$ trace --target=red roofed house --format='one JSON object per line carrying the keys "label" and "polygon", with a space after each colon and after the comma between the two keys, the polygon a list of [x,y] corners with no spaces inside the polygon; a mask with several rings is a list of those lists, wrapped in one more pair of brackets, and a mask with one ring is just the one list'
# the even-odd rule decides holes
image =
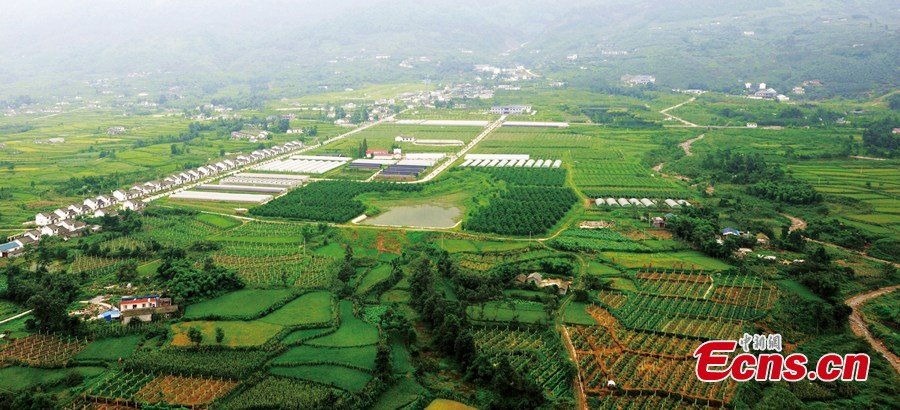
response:
{"label": "red roofed house", "polygon": [[385,158],[390,159],[392,158],[392,154],[390,154],[388,150],[382,149],[370,149],[366,151],[366,157],[371,158]]}
{"label": "red roofed house", "polygon": [[119,309],[122,314],[123,324],[127,324],[135,317],[142,321],[151,321],[153,314],[169,314],[177,310],[177,306],[172,306],[170,298],[161,298],[155,295],[132,297],[124,297],[121,299]]}

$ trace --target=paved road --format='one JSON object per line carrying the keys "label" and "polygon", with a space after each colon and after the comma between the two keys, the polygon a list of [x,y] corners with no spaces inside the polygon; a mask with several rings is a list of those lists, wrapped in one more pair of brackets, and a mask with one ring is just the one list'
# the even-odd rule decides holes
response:
{"label": "paved road", "polygon": [[871,299],[894,291],[900,288],[900,285],[893,285],[893,286],[882,288],[866,293],[854,296],[846,300],[845,303],[852,308],[852,313],[849,319],[851,330],[858,336],[864,337],[872,347],[882,355],[899,374],[900,372],[900,358],[892,352],[884,345],[882,341],[874,337],[862,317],[859,310],[865,303]]}
{"label": "paved road", "polygon": [[480,134],[456,154],[450,156],[445,162],[435,169],[428,175],[420,180],[405,182],[411,184],[422,183],[427,182],[437,177],[445,170],[454,164],[457,159],[464,156],[467,152],[473,148],[497,128],[500,127],[507,117],[505,114],[492,123]]}

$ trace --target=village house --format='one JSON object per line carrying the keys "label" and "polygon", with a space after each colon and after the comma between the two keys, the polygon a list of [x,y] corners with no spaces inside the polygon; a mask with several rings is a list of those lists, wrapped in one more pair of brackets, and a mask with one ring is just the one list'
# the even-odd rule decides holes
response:
{"label": "village house", "polygon": [[521,114],[530,113],[532,110],[532,106],[528,105],[512,105],[508,106],[492,106],[489,113],[503,115],[517,114]]}
{"label": "village house", "polygon": [[35,217],[35,224],[38,226],[46,226],[55,223],[59,219],[55,214],[39,213]]}
{"label": "village house", "polygon": [[151,321],[154,314],[168,316],[177,310],[177,305],[173,305],[171,298],[162,298],[156,295],[147,295],[149,296],[129,297],[123,297],[120,302],[119,308],[124,326],[132,320],[139,320],[145,322]]}
{"label": "village house", "polygon": [[147,206],[144,202],[136,200],[134,201],[130,200],[126,200],[126,201],[122,203],[121,209],[124,210],[133,211],[137,212],[142,210]]}
{"label": "village house", "polygon": [[115,126],[113,127],[109,127],[106,132],[109,135],[118,135],[124,133],[126,130],[126,128],[121,126]]}

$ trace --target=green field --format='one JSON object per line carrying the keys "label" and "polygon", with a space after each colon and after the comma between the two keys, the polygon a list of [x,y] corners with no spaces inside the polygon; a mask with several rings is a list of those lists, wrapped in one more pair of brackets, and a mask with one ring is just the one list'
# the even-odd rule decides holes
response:
{"label": "green field", "polygon": [[130,357],[142,341],[142,335],[131,335],[128,336],[96,340],[92,342],[74,358],[77,360],[98,360],[115,361]]}
{"label": "green field", "polygon": [[362,390],[371,379],[372,377],[369,373],[341,366],[329,365],[306,365],[308,366],[284,367],[274,367],[269,370],[270,373],[277,375],[291,377],[320,383],[327,386],[331,386],[354,392]]}
{"label": "green field", "polygon": [[339,305],[340,307],[340,326],[336,332],[307,342],[310,345],[326,347],[340,347],[363,346],[375,344],[378,339],[378,330],[373,326],[357,318],[353,313],[353,303],[347,300],[342,300]]}
{"label": "green field", "polygon": [[330,292],[322,291],[318,291],[305,294],[258,320],[259,321],[288,327],[292,326],[329,323],[332,321],[332,314],[333,298]]}
{"label": "green field", "polygon": [[268,290],[252,289],[244,289],[212,299],[188,306],[185,311],[185,318],[191,319],[211,317],[231,318],[252,317],[260,314],[272,306],[292,297],[292,291],[288,289],[272,289]]}
{"label": "green field", "polygon": [[171,325],[172,346],[189,346],[193,344],[186,334],[191,327],[196,327],[201,330],[203,337],[201,346],[214,346],[218,344],[215,338],[215,328],[222,328],[225,335],[221,345],[232,347],[258,346],[264,344],[281,331],[282,326],[258,321],[247,322],[231,321],[188,321]]}
{"label": "green field", "polygon": [[374,370],[375,350],[375,346],[368,346],[341,348],[331,348],[302,345],[290,348],[283,354],[273,359],[273,365],[278,366],[289,366],[305,364],[331,363],[345,365],[352,367]]}

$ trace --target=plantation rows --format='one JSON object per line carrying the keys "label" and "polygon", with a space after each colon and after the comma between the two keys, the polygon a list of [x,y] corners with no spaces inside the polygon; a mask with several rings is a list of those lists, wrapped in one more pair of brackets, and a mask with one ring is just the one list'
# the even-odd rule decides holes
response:
{"label": "plantation rows", "polygon": [[718,318],[711,318],[701,319],[664,311],[638,308],[624,308],[614,312],[616,317],[626,328],[644,330],[674,335],[678,335],[708,339],[733,339],[741,334],[745,322]]}
{"label": "plantation rows", "polygon": [[[712,281],[707,278],[707,281],[682,280],[674,279],[654,279],[643,277],[637,275],[635,281],[638,290],[643,293],[667,296],[674,296],[692,298],[702,298],[711,287]],[[703,276],[701,275],[691,275],[694,276]]]}
{"label": "plantation rows", "polygon": [[588,407],[592,409],[640,410],[645,409],[697,410],[706,410],[718,408],[719,407],[708,406],[702,402],[698,403],[690,399],[686,399],[676,396],[671,397],[655,394],[623,395],[615,395],[610,394],[597,397],[588,397]]}
{"label": "plantation rows", "polygon": [[698,318],[702,318],[749,321],[757,319],[765,314],[764,310],[746,306],[712,302],[707,300],[644,294],[640,294],[635,297],[629,298],[629,302],[620,310],[641,309]]}
{"label": "plantation rows", "polygon": [[74,261],[69,267],[69,272],[77,274],[84,272],[89,272],[93,276],[100,275],[107,271],[111,272],[114,271],[116,266],[123,261],[122,259],[95,257],[96,256],[89,256],[79,253],[76,257]]}
{"label": "plantation rows", "polygon": [[345,394],[339,390],[314,383],[305,382],[294,379],[269,376],[253,386],[228,401],[222,408],[236,410],[252,410],[270,408],[286,409],[291,408],[299,409],[342,408],[341,398]]}
{"label": "plantation rows", "polygon": [[256,221],[250,221],[234,229],[227,232],[227,237],[242,238],[248,237],[259,238],[273,237],[280,238],[297,238],[298,242],[302,239],[302,231],[303,225],[290,224],[286,223],[271,223]]}
{"label": "plantation rows", "polygon": [[567,171],[563,168],[483,168],[474,168],[479,172],[485,173],[490,175],[496,179],[505,181],[512,185],[534,186],[555,187],[561,187],[565,185]]}
{"label": "plantation rows", "polygon": [[602,174],[583,175],[578,171],[575,172],[574,183],[580,187],[600,187],[623,188],[654,189],[674,189],[670,182],[660,178],[654,178],[647,176],[600,175]]}
{"label": "plantation rows", "polygon": [[628,299],[626,295],[622,293],[618,292],[611,292],[606,290],[598,292],[598,297],[601,304],[610,308],[614,309],[618,309],[625,305]]}
{"label": "plantation rows", "polygon": [[[699,343],[698,339],[664,335],[642,331],[625,329],[605,309],[593,307],[588,308],[591,315],[599,324],[589,329],[591,333],[605,341],[610,346],[614,345],[618,348],[633,353],[674,358],[689,358]],[[581,345],[581,349],[588,349],[588,346]]]}
{"label": "plantation rows", "polygon": [[605,198],[609,197],[618,198],[660,198],[683,199],[690,199],[691,195],[689,191],[672,188],[665,189],[661,188],[655,189],[614,187],[609,185],[595,186],[590,186],[578,185],[584,195],[591,198]]}
{"label": "plantation rows", "polygon": [[777,290],[756,276],[742,275],[715,275],[657,272],[642,272],[635,275],[635,281],[640,292],[664,296],[671,296],[689,298],[707,298],[711,301],[723,304],[744,306],[757,310],[770,310],[777,298]]}
{"label": "plantation rows", "polygon": [[10,361],[38,367],[50,367],[63,365],[80,352],[87,347],[87,340],[74,338],[64,338],[46,334],[35,334],[19,339],[13,339],[0,350],[0,361]]}
{"label": "plantation rows", "polygon": [[641,252],[649,250],[642,245],[636,242],[601,241],[594,239],[574,237],[563,234],[547,243],[555,248],[566,251],[595,253],[606,251]]}
{"label": "plantation rows", "polygon": [[489,205],[478,208],[463,223],[464,229],[481,232],[524,236],[543,234],[556,224],[577,201],[577,197],[571,189],[565,188],[553,188],[521,187],[513,186],[496,198],[491,199]]}
{"label": "plantation rows", "polygon": [[349,181],[316,181],[302,188],[294,190],[275,200],[250,210],[251,215],[293,219],[321,221],[337,223],[344,223],[365,212],[366,208],[364,204],[354,198],[364,193],[397,191],[408,192],[418,192],[423,189],[423,185],[384,183],[369,183]]}
{"label": "plantation rows", "polygon": [[230,380],[195,377],[186,377],[170,375],[157,375],[151,372],[137,371],[135,372],[111,372],[88,389],[84,394],[98,402],[104,399],[120,400],[134,404],[141,403],[163,403],[189,406],[202,405],[207,405],[222,397],[238,384]]}
{"label": "plantation rows", "polygon": [[126,369],[134,371],[161,372],[165,373],[236,379],[245,378],[262,366],[271,353],[264,351],[238,351],[234,350],[208,351],[196,351],[176,349],[162,349],[160,350],[140,350],[125,362]]}
{"label": "plantation rows", "polygon": [[[695,399],[716,401],[720,403],[728,403],[733,396],[736,388],[736,382],[704,383],[695,377],[695,363],[689,356],[682,358],[668,358],[628,352],[616,345],[603,328],[597,327],[577,327],[570,331],[576,348],[577,360],[586,391],[597,394],[605,392],[608,380],[613,380],[619,390],[628,390],[646,391],[662,393],[667,392],[679,395],[690,400]],[[656,343],[663,343],[667,340],[660,340]]]}
{"label": "plantation rows", "polygon": [[471,253],[467,252],[454,254],[453,257],[458,266],[461,268],[473,271],[485,271],[497,265],[513,261],[519,262],[553,255],[553,251],[545,250],[528,251],[526,248],[520,251],[488,253]]}
{"label": "plantation rows", "polygon": [[248,284],[256,286],[280,286],[323,287],[329,283],[336,263],[334,259],[320,256],[310,252],[305,255],[297,245],[247,243],[228,243],[213,255],[213,260],[219,265],[235,270]]}
{"label": "plantation rows", "polygon": [[508,359],[511,366],[519,372],[525,375],[542,387],[546,395],[550,397],[558,397],[569,394],[569,387],[571,382],[562,365],[566,360],[562,346],[548,346],[543,332],[531,329],[517,330],[490,328],[482,328],[474,331],[473,336],[476,346],[480,351],[497,356],[502,355]]}
{"label": "plantation rows", "polygon": [[137,240],[152,239],[169,246],[181,247],[185,247],[197,241],[222,231],[222,230],[188,217],[164,217],[144,216],[143,231],[132,236]]}

